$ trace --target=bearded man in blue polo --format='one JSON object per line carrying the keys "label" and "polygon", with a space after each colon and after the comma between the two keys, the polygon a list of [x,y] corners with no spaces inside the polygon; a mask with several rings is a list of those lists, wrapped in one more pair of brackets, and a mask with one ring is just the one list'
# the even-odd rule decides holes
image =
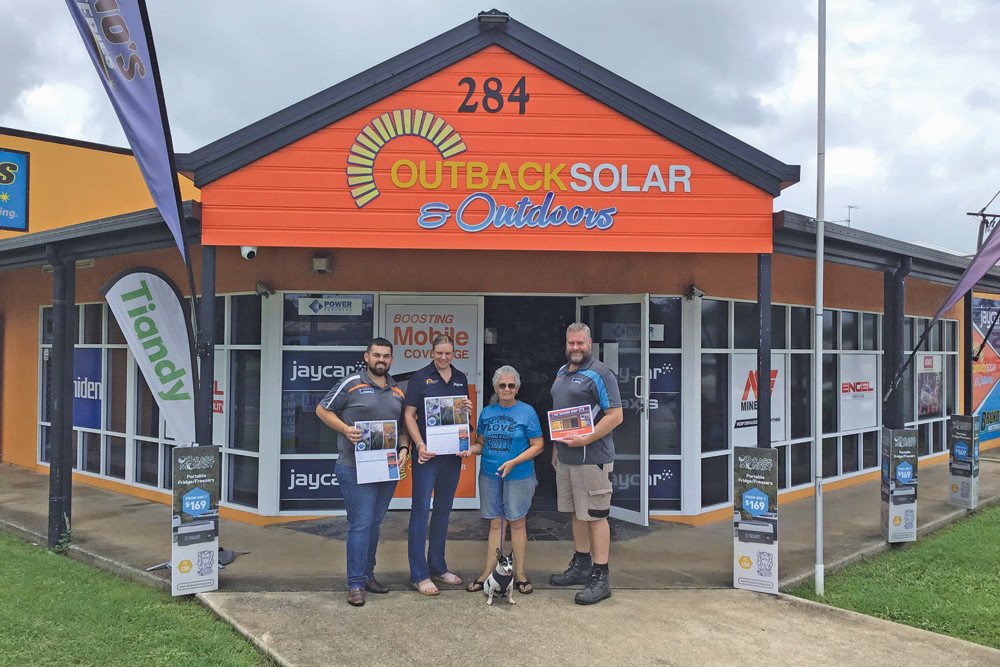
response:
{"label": "bearded man in blue polo", "polygon": [[550,584],[557,586],[584,585],[583,589],[576,594],[575,602],[579,604],[595,604],[611,595],[609,570],[610,532],[608,521],[612,491],[611,475],[615,454],[612,432],[623,420],[623,411],[617,377],[605,364],[591,357],[592,337],[588,325],[578,322],[569,325],[566,334],[566,354],[568,362],[560,368],[551,389],[554,410],[590,405],[594,431],[585,435],[575,434],[566,436],[554,441],[552,464],[556,471],[558,511],[573,513],[572,527],[575,553],[566,571],[550,576]]}

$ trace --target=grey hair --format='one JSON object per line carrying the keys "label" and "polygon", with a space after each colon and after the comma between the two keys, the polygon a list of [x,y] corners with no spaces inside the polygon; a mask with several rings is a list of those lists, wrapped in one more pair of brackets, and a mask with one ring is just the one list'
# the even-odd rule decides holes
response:
{"label": "grey hair", "polygon": [[[521,386],[521,379],[517,370],[513,367],[509,365],[503,365],[496,370],[493,376],[492,385],[495,388],[502,376],[508,375],[513,377],[518,388]],[[497,404],[499,400],[498,395],[495,391],[490,401],[491,406]]]}
{"label": "grey hair", "polygon": [[568,326],[566,332],[567,336],[570,334],[580,332],[584,332],[588,340],[592,340],[591,330],[589,326],[585,323],[581,322],[574,322]]}

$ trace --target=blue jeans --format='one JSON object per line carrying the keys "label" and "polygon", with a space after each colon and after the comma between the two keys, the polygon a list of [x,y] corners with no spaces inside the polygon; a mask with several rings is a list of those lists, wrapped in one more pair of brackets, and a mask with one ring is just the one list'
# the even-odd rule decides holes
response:
{"label": "blue jeans", "polygon": [[366,582],[373,578],[381,523],[385,516],[396,487],[395,481],[358,484],[356,467],[342,466],[339,462],[335,465],[335,473],[343,496],[349,524],[346,543],[347,561],[347,578],[348,588],[364,588]]}
{"label": "blue jeans", "polygon": [[[415,583],[448,572],[445,557],[445,546],[450,515],[461,471],[462,459],[453,455],[438,455],[422,465],[414,461],[412,468],[412,502],[408,530],[408,554],[411,582]],[[432,491],[434,496],[434,511],[430,513]],[[430,525],[428,530],[428,518],[430,514]],[[424,551],[427,542],[426,558]]]}

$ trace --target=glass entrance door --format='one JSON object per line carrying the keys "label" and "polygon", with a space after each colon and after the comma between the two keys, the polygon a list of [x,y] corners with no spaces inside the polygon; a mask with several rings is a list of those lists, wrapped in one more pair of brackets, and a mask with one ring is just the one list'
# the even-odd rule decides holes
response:
{"label": "glass entrance door", "polygon": [[648,526],[648,447],[647,438],[649,343],[649,295],[642,295],[580,297],[577,302],[578,319],[590,326],[593,340],[593,355],[611,368],[617,376],[623,405],[624,421],[613,433],[616,455],[612,477],[614,488],[611,511],[613,517]]}

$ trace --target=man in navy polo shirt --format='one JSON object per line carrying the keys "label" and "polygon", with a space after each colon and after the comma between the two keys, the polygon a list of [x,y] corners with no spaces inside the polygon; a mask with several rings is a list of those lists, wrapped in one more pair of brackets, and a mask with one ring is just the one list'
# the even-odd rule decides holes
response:
{"label": "man in navy polo shirt", "polygon": [[567,570],[550,576],[550,584],[558,586],[585,585],[575,596],[577,604],[593,604],[611,596],[609,571],[610,531],[608,521],[612,488],[610,479],[615,453],[612,432],[624,419],[617,377],[605,364],[591,356],[592,341],[589,326],[576,321],[566,329],[566,354],[568,361],[558,372],[552,386],[553,410],[589,405],[595,422],[593,434],[573,435],[554,441],[552,464],[556,471],[558,511],[574,513],[572,524],[575,552]]}
{"label": "man in navy polo shirt", "polygon": [[[445,545],[451,509],[461,473],[462,459],[472,454],[468,449],[455,455],[436,455],[427,449],[425,397],[463,396],[466,409],[471,412],[473,405],[468,398],[469,387],[467,376],[451,364],[454,353],[454,342],[449,335],[441,334],[432,341],[433,362],[412,374],[407,386],[404,419],[414,447],[411,514],[408,529],[408,555],[412,586],[423,595],[434,596],[440,592],[435,584],[460,585],[463,579],[448,570],[445,559]],[[431,515],[430,506],[433,491],[434,509]]]}
{"label": "man in navy polo shirt", "polygon": [[354,425],[360,421],[397,421],[397,459],[400,466],[405,465],[410,440],[403,423],[404,394],[389,374],[392,358],[392,343],[384,338],[375,338],[370,342],[364,355],[365,367],[358,372],[347,377],[330,390],[316,408],[316,414],[325,424],[337,432],[338,456],[335,472],[344,500],[349,525],[346,546],[347,555],[348,603],[359,607],[365,605],[365,592],[384,594],[390,589],[375,579],[374,570],[381,523],[387,511],[397,484],[395,480],[361,484],[358,480],[355,448],[362,439],[362,431]]}

